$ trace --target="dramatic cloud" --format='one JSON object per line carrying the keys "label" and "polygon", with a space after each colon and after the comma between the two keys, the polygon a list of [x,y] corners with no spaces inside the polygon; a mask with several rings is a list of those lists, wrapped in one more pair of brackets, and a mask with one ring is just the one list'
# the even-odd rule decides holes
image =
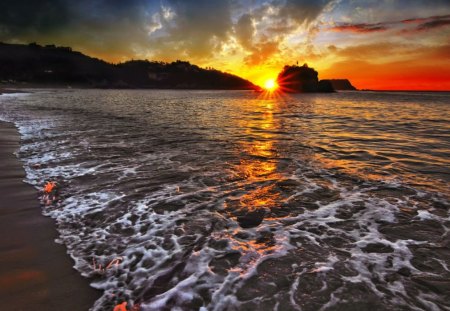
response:
{"label": "dramatic cloud", "polygon": [[248,56],[245,59],[246,64],[252,66],[261,64],[279,51],[278,42],[268,41],[266,42],[262,42],[255,45],[252,49],[252,53]]}
{"label": "dramatic cloud", "polygon": [[251,49],[252,47],[253,37],[255,30],[253,24],[252,18],[250,14],[243,14],[239,19],[235,27],[235,30],[237,38],[239,42],[243,47],[247,49]]}
{"label": "dramatic cloud", "polygon": [[67,25],[70,17],[66,3],[60,0],[30,1],[22,0],[6,0],[0,2],[0,34],[3,40],[14,38],[29,33],[42,34],[54,31],[54,30]]}
{"label": "dramatic cloud", "polygon": [[147,1],[143,0],[119,1],[95,0],[91,1],[85,0],[74,1],[64,0],[51,0],[37,1],[17,0],[15,1],[1,1],[0,6],[0,41],[27,42],[55,43],[62,45],[68,45],[84,51],[92,51],[98,56],[107,56],[111,59],[133,56],[136,52],[137,47],[141,47],[147,42],[146,31],[147,15],[150,9]]}
{"label": "dramatic cloud", "polygon": [[444,26],[450,25],[450,19],[441,19],[439,20],[435,20],[423,23],[417,27],[417,30],[427,30],[436,28],[440,28]]}
{"label": "dramatic cloud", "polygon": [[161,35],[155,39],[151,39],[151,43],[156,44],[157,55],[164,55],[167,48],[186,57],[207,57],[212,55],[219,49],[222,44],[228,40],[228,36],[232,29],[231,10],[231,2],[226,0],[220,1],[196,0],[171,0],[166,3],[174,12],[174,17],[172,22],[166,22],[161,30]]}
{"label": "dramatic cloud", "polygon": [[438,20],[446,19],[450,19],[450,15],[443,15],[441,16],[432,16],[424,18],[415,18],[407,19],[400,21],[403,23],[421,23],[430,22]]}
{"label": "dramatic cloud", "polygon": [[330,0],[318,0],[314,1],[306,0],[287,0],[280,10],[280,17],[284,19],[290,19],[295,21],[300,24],[304,23],[308,24],[315,20],[324,9],[328,5],[333,2]]}
{"label": "dramatic cloud", "polygon": [[330,28],[330,30],[335,31],[346,31],[363,33],[376,32],[388,30],[388,27],[380,23],[376,23],[378,24],[344,24]]}
{"label": "dramatic cloud", "polygon": [[[385,31],[393,29],[398,29],[402,27],[408,27],[401,29],[405,32],[412,31],[422,31],[429,30],[446,26],[450,24],[450,15],[445,15],[441,16],[433,16],[424,18],[420,18],[406,19],[398,21],[384,22],[370,24],[368,23],[343,23],[328,29],[332,31],[342,32],[349,31],[347,32],[365,33]],[[408,25],[417,25],[412,28]]]}
{"label": "dramatic cloud", "polygon": [[280,45],[284,42],[286,38],[295,34],[301,33],[301,28],[306,31],[305,40],[309,40],[309,38],[317,29],[313,24],[324,10],[335,2],[330,0],[311,1],[303,0],[288,0],[284,1],[277,1],[265,2],[253,9],[251,13],[246,13],[240,17],[235,27],[236,35],[240,44],[249,54],[244,59],[245,64],[249,66],[255,66],[266,62],[271,57],[278,55],[283,51]]}
{"label": "dramatic cloud", "polygon": [[116,62],[139,58],[168,61],[183,59],[202,66],[212,66],[218,69],[227,70],[259,83],[268,78],[273,78],[286,63],[307,62],[318,70],[331,74],[331,69],[336,70],[334,77],[339,78],[342,73],[336,64],[344,62],[356,69],[344,77],[350,79],[359,72],[368,72],[363,66],[367,63],[377,69],[379,64],[396,62],[396,68],[406,67],[405,62],[435,62],[448,71],[448,40],[450,33],[450,2],[445,0],[288,0],[40,0],[2,0],[0,4],[0,41],[16,43],[27,43],[52,44],[70,46],[89,55]]}

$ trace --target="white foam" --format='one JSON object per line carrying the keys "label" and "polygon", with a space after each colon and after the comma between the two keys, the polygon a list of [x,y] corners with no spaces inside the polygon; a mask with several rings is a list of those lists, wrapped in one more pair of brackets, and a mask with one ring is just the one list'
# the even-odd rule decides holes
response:
{"label": "white foam", "polygon": [[415,216],[421,220],[426,220],[433,219],[436,217],[427,211],[425,210],[418,210],[417,212],[417,216]]}
{"label": "white foam", "polygon": [[[92,115],[81,115],[87,120],[72,120],[69,110],[73,106],[81,109],[90,103],[73,97],[67,109],[67,116],[50,112],[42,113],[28,101],[17,104],[30,104],[30,110],[8,106],[8,113],[0,116],[16,122],[22,137],[22,145],[18,156],[24,160],[28,182],[39,188],[48,179],[61,181],[61,202],[43,208],[46,214],[56,219],[61,236],[58,241],[66,244],[78,270],[84,275],[96,278],[93,286],[105,292],[92,310],[102,310],[105,304],[110,303],[112,295],[122,295],[130,304],[141,303],[142,310],[160,310],[173,303],[175,311],[198,297],[206,289],[212,301],[200,308],[206,310],[223,310],[240,307],[242,303],[237,297],[238,290],[259,273],[258,269],[265,261],[282,259],[293,254],[300,249],[318,248],[321,258],[302,260],[301,251],[292,266],[293,280],[288,289],[282,289],[272,298],[288,297],[293,308],[300,309],[295,293],[302,290],[302,278],[306,273],[322,281],[321,291],[326,292],[329,288],[326,278],[339,274],[338,264],[342,264],[356,276],[341,276],[342,286],[330,294],[322,309],[330,307],[339,302],[348,283],[362,283],[383,300],[392,293],[395,304],[414,308],[408,301],[411,297],[401,281],[384,282],[386,277],[405,267],[413,273],[420,273],[411,263],[413,256],[409,247],[427,242],[405,239],[390,240],[380,232],[380,223],[397,223],[400,206],[417,209],[414,200],[402,195],[394,198],[375,194],[378,187],[398,188],[404,186],[400,179],[362,184],[339,178],[335,173],[314,165],[310,160],[292,159],[288,173],[252,180],[240,177],[232,163],[222,163],[220,156],[203,159],[209,153],[192,148],[189,155],[183,148],[171,147],[164,141],[142,153],[140,148],[151,144],[146,135],[154,134],[157,139],[163,134],[146,130],[140,133],[143,137],[128,140],[118,135],[116,141],[104,142],[110,133],[99,125],[88,126],[100,111],[93,109]],[[240,200],[251,189],[273,184],[284,178],[293,180],[299,185],[289,193],[280,192],[279,204],[297,202],[299,211],[283,217],[267,217],[257,228],[241,229],[227,202]],[[232,252],[241,254],[237,263],[221,274],[211,267],[211,261]],[[157,281],[170,274],[177,265],[183,265],[182,272],[175,273],[159,292],[145,301],[140,301],[141,297]],[[313,197],[317,191],[338,193],[331,199],[316,198],[317,210],[302,205],[302,197]],[[100,273],[93,268],[92,262],[100,263],[104,266],[116,257],[124,257],[119,265]],[[419,210],[415,220],[435,220],[442,223],[445,218],[435,215],[433,210]],[[386,253],[370,253],[363,250],[369,244],[381,244],[393,249]],[[98,99],[107,113],[126,111],[131,107],[102,102]],[[137,153],[125,155],[120,153],[108,154],[108,147],[121,148],[136,147]],[[424,304],[433,308],[439,297],[419,294]],[[268,231],[271,235],[271,247],[255,241]],[[342,246],[329,244],[326,239],[340,238],[345,242]],[[227,245],[217,249],[211,246],[210,241],[226,241]],[[159,125],[139,119],[145,127]],[[416,193],[420,199],[430,195],[426,191]],[[248,237],[244,239],[235,238],[238,230]],[[50,108],[61,108],[50,97]],[[345,220],[339,215],[342,211],[351,212]],[[373,278],[378,278],[383,290],[379,290]],[[442,268],[448,272],[448,266],[441,260]],[[348,257],[340,256],[338,252],[351,253]],[[265,206],[266,211],[276,213],[276,207],[272,210]],[[261,296],[252,301],[261,304]],[[227,162],[232,151],[224,150],[227,154]],[[90,184],[89,177],[96,178]],[[164,176],[173,176],[187,176],[182,178]]]}

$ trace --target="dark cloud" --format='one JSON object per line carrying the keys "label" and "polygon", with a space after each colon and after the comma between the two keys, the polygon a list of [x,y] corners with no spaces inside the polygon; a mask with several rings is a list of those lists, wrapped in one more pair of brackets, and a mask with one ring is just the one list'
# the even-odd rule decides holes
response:
{"label": "dark cloud", "polygon": [[329,52],[334,53],[338,50],[336,46],[334,45],[330,45],[326,48],[328,48]]}
{"label": "dark cloud", "polygon": [[[249,59],[253,62],[265,55],[278,50],[278,45],[284,37],[302,25],[310,25],[333,0],[270,0],[253,3],[251,10],[248,3],[242,0],[83,0],[2,0],[0,6],[0,41],[10,41],[48,43],[67,45],[104,57],[113,58],[147,55],[160,59],[189,58],[198,59],[207,58],[217,53],[234,35],[241,46],[251,54]],[[255,29],[253,21],[260,21],[270,15],[270,23],[260,23],[264,29]],[[238,13],[238,17],[232,15]]]}
{"label": "dark cloud", "polygon": [[[117,0],[80,0],[76,1],[64,0],[42,0],[38,1],[28,0],[4,0],[0,2],[0,25],[3,29],[7,29],[10,37],[25,34],[29,32],[43,34],[53,33],[62,29],[81,27],[89,24],[100,27],[105,26],[114,26],[116,22],[128,19],[136,23],[142,22],[141,12],[145,12],[148,6],[148,1],[140,0],[119,1]],[[91,29],[92,32],[97,29]]]}
{"label": "dark cloud", "polygon": [[406,24],[413,23],[425,23],[435,21],[450,19],[450,15],[441,15],[437,16],[434,16],[418,18],[413,18],[402,20],[401,22]]}
{"label": "dark cloud", "polygon": [[450,25],[450,15],[443,15],[439,16],[434,16],[422,18],[418,18],[408,19],[401,21],[403,23],[409,25],[413,25],[411,24],[417,25],[413,28],[406,28],[402,30],[402,34],[414,34],[418,32],[423,32],[432,30],[445,27]]}
{"label": "dark cloud", "polygon": [[330,30],[339,32],[344,31],[363,33],[378,32],[388,30],[388,27],[380,23],[374,24],[365,24],[361,23],[359,24],[343,24],[330,28]]}
{"label": "dark cloud", "polygon": [[[49,44],[66,45],[95,56],[115,61],[134,57],[164,60],[186,59],[200,63],[231,53],[242,53],[242,60],[250,65],[258,65],[275,56],[280,59],[296,49],[317,56],[314,39],[328,21],[350,16],[354,22],[338,24],[327,30],[358,33],[376,33],[394,29],[400,32],[392,34],[423,32],[446,27],[450,24],[449,2],[445,0],[396,0],[358,0],[181,0],[0,0],[0,41]],[[365,23],[373,19],[367,14],[371,14],[382,21],[392,17],[393,22]],[[401,15],[396,13],[400,7],[404,7],[406,13]],[[416,18],[402,19],[397,16],[413,16],[418,13]],[[433,10],[421,10],[433,5]],[[386,16],[386,11],[395,13]],[[430,14],[427,18],[419,14]],[[236,41],[241,49],[234,46]],[[291,49],[290,44],[298,47]],[[362,10],[364,15],[358,15]]]}
{"label": "dark cloud", "polygon": [[165,3],[174,11],[175,16],[172,22],[163,22],[162,34],[157,38],[151,39],[156,51],[155,55],[160,56],[167,56],[167,50],[170,49],[173,54],[177,54],[184,57],[206,57],[210,56],[219,50],[222,44],[227,41],[229,35],[232,31],[233,24],[231,17],[231,1],[227,0],[219,1],[197,0],[170,0]]}
{"label": "dark cloud", "polygon": [[243,14],[239,19],[235,27],[235,30],[236,36],[239,42],[244,48],[249,49],[252,47],[253,41],[254,32],[255,30],[253,24],[252,18],[250,14]]}
{"label": "dark cloud", "polygon": [[149,2],[144,0],[131,0],[127,1],[109,0],[80,0],[76,1],[64,0],[45,0],[41,1],[23,0],[9,1],[0,1],[0,41],[7,41],[50,43],[62,45],[69,45],[81,50],[88,51],[93,54],[115,58],[125,57],[135,54],[135,49],[148,43],[146,32],[149,8]]}
{"label": "dark cloud", "polygon": [[286,0],[285,4],[281,8],[280,13],[280,17],[285,19],[287,18],[295,21],[299,24],[303,23],[308,24],[315,20],[317,18],[327,5],[334,1],[330,0],[318,0],[314,1],[306,0]]}
{"label": "dark cloud", "polygon": [[425,22],[421,24],[417,27],[417,30],[421,31],[422,30],[428,30],[441,27],[450,25],[450,18],[448,19],[438,19]]}
{"label": "dark cloud", "polygon": [[[450,25],[450,15],[438,15],[440,16],[435,16],[415,18],[404,19],[399,21],[376,23],[372,24],[367,24],[363,23],[355,24],[348,23],[342,24],[329,28],[329,30],[336,31],[342,31],[362,33],[366,33],[384,31],[405,26],[408,28],[402,30],[403,33],[431,30],[432,29],[439,28]],[[417,25],[412,28],[409,27],[409,25]]]}
{"label": "dark cloud", "polygon": [[62,0],[46,0],[42,1],[18,0],[2,0],[0,3],[0,40],[6,40],[29,33],[47,33],[61,27],[65,27],[68,23],[70,16],[66,3]]}
{"label": "dark cloud", "polygon": [[368,33],[386,31],[392,29],[398,28],[404,26],[409,27],[409,25],[417,25],[413,28],[407,28],[402,30],[403,34],[404,33],[419,31],[424,31],[442,27],[450,25],[450,15],[442,15],[440,16],[434,16],[422,18],[418,18],[406,19],[398,21],[375,23],[370,24],[368,23],[357,23],[353,24],[349,23],[340,24],[336,26],[329,28],[329,30],[343,32]]}

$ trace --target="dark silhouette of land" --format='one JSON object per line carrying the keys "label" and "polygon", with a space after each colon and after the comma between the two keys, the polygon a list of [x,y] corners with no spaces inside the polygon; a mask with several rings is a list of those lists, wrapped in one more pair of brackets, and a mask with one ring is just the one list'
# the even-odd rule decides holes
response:
{"label": "dark silhouette of land", "polygon": [[282,91],[293,93],[313,93],[317,92],[324,93],[334,92],[336,90],[356,90],[347,79],[319,80],[318,77],[318,72],[306,64],[302,66],[292,65],[293,66],[286,65],[277,77],[277,82]]}
{"label": "dark silhouette of land", "polygon": [[330,81],[332,85],[335,90],[357,90],[351,83],[348,79],[329,79],[326,81]]}
{"label": "dark silhouette of land", "polygon": [[184,61],[178,61],[170,63],[139,60],[133,60],[118,64],[111,64],[99,59],[87,56],[68,47],[57,47],[53,45],[41,46],[34,43],[26,45],[0,43],[0,83],[5,84],[25,84],[37,86],[63,86],[105,88],[143,88],[174,89],[215,89],[238,90],[250,90],[259,89],[254,84],[240,77],[211,68],[204,69]]}
{"label": "dark silhouette of land", "polygon": [[277,78],[277,82],[283,92],[298,93],[330,92],[334,92],[334,89],[330,81],[325,80],[319,81],[318,76],[318,72],[312,68],[308,67],[305,63],[303,66],[291,65],[293,66],[286,65],[283,69],[279,74]]}

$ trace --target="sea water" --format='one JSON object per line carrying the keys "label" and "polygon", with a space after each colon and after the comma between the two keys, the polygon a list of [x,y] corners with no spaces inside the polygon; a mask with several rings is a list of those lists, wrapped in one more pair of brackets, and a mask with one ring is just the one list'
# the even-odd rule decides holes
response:
{"label": "sea water", "polygon": [[27,181],[41,190],[46,181],[56,181],[60,196],[51,204],[42,204],[43,213],[55,219],[60,236],[58,242],[65,244],[77,270],[84,276],[92,278],[92,286],[104,291],[92,310],[110,310],[122,302],[146,310],[450,310],[450,272],[450,93],[374,92],[342,92],[331,94],[272,95],[241,91],[92,90],[31,90],[29,94],[0,95],[0,119],[16,123],[21,135],[21,147],[17,155],[24,163]]}

